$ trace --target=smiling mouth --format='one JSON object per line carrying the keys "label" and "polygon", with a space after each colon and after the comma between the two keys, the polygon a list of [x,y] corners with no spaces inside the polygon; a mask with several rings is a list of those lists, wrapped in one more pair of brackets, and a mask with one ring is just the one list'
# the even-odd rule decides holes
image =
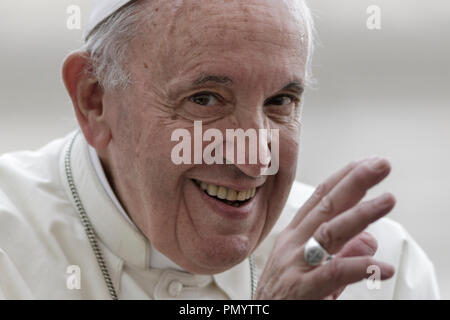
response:
{"label": "smiling mouth", "polygon": [[256,188],[252,188],[244,191],[240,191],[229,188],[222,186],[216,185],[193,179],[194,183],[206,194],[211,197],[228,205],[235,207],[239,207],[245,204],[251,200],[255,196],[256,192]]}

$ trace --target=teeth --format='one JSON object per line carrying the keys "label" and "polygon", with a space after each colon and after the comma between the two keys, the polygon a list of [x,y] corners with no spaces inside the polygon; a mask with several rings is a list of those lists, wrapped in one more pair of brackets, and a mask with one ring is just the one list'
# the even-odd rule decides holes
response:
{"label": "teeth", "polygon": [[227,198],[226,199],[230,201],[236,201],[237,199],[237,192],[235,190],[231,189],[229,189],[227,194]]}
{"label": "teeth", "polygon": [[225,187],[221,186],[220,186],[218,190],[217,197],[220,199],[226,199],[227,197],[227,193],[228,191]]}
{"label": "teeth", "polygon": [[209,184],[207,188],[207,193],[211,196],[216,196],[217,194],[218,187],[215,185]]}
{"label": "teeth", "polygon": [[237,200],[242,201],[244,201],[246,198],[246,191],[243,191],[239,192],[237,196]]}
{"label": "teeth", "polygon": [[219,199],[233,201],[244,201],[254,197],[256,193],[256,188],[252,188],[244,191],[239,191],[221,186],[210,184],[200,181],[196,181],[200,188],[205,191],[211,196],[217,196]]}

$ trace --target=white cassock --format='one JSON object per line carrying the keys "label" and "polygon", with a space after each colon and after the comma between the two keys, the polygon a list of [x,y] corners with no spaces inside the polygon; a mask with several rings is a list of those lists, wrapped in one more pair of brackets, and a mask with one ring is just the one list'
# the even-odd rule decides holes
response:
{"label": "white cassock", "polygon": [[[0,298],[9,299],[111,299],[108,290],[94,254],[84,230],[68,182],[65,165],[65,157],[74,135],[73,133],[63,139],[56,140],[36,152],[21,152],[0,156]],[[82,134],[78,134],[74,143],[70,159],[74,181],[83,205],[93,225],[113,283],[119,299],[251,299],[251,273],[248,259],[224,273],[210,276],[191,274],[183,271],[163,255],[155,250],[141,232],[135,227],[121,207],[108,184],[95,153],[88,145]],[[385,218],[373,224],[368,230],[380,242],[376,258],[394,265],[397,272],[392,279],[382,282],[380,288],[373,288],[364,281],[347,287],[341,299],[438,299],[439,295],[433,265],[422,250],[399,224]],[[257,275],[261,273],[276,236],[289,222],[299,208],[313,192],[314,188],[295,182],[281,217],[271,233],[254,254]],[[74,272],[71,266],[79,267],[80,273]],[[79,283],[72,278],[79,275]]]}

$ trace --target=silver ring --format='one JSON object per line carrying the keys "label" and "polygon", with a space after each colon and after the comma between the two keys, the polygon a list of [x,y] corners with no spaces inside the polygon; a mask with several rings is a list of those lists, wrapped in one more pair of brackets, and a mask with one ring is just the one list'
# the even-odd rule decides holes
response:
{"label": "silver ring", "polygon": [[311,266],[317,266],[321,264],[325,261],[327,262],[331,260],[334,256],[329,254],[320,244],[314,237],[312,237],[306,242],[304,250],[304,257],[306,262]]}

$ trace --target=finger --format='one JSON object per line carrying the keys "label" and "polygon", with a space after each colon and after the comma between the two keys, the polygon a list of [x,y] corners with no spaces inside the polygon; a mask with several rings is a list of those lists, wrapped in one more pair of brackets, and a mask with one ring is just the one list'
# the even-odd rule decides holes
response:
{"label": "finger", "polygon": [[378,243],[376,239],[372,235],[367,232],[363,232],[358,235],[345,244],[343,248],[336,254],[336,257],[346,257],[367,256],[373,256],[376,252],[378,248]]}
{"label": "finger", "polygon": [[363,162],[356,167],[335,186],[327,195],[323,197],[319,204],[314,207],[297,228],[299,236],[299,241],[303,242],[307,240],[323,222],[329,221],[337,215],[356,205],[365,195],[368,189],[382,181],[390,172],[390,165],[387,160],[379,158],[375,158],[368,162]]}
{"label": "finger", "polygon": [[[376,239],[369,233],[364,231],[349,241],[339,252],[335,257],[346,257],[369,256],[374,256],[378,248],[378,243]],[[329,298],[335,301],[342,293],[345,290],[346,286],[341,286],[337,291],[333,292]]]}
{"label": "finger", "polygon": [[387,193],[375,199],[361,203],[351,209],[328,222],[323,223],[314,233],[314,237],[322,246],[326,250],[331,254],[339,252],[346,243],[364,230],[372,223],[384,216],[391,211],[395,204],[395,199],[391,194]]}
{"label": "finger", "polygon": [[330,192],[337,184],[339,182],[355,168],[361,161],[357,162],[355,161],[350,163],[346,166],[337,172],[332,175],[324,182],[317,187],[314,192],[311,196],[304,204],[299,210],[296,215],[292,220],[290,224],[292,227],[297,225],[301,223],[305,216],[319,203],[322,198]]}
{"label": "finger", "polygon": [[[339,252],[335,257],[346,257],[369,256],[374,256],[378,248],[378,243],[376,239],[369,233],[364,231],[355,237],[345,244],[343,248]],[[346,286],[342,286],[336,291],[331,294],[330,299],[336,300],[342,293],[345,290]]]}
{"label": "finger", "polygon": [[346,286],[344,286],[340,288],[337,291],[333,292],[330,296],[330,300],[337,300],[340,295],[341,295],[344,290],[345,290]]}
{"label": "finger", "polygon": [[314,287],[312,299],[321,299],[338,291],[343,287],[360,281],[373,275],[372,267],[376,270],[375,276],[380,278],[378,280],[385,280],[391,278],[394,274],[395,271],[393,266],[383,262],[377,261],[370,257],[353,257],[349,258],[336,258],[325,264],[313,270],[309,273],[305,284],[309,283],[309,287]]}

